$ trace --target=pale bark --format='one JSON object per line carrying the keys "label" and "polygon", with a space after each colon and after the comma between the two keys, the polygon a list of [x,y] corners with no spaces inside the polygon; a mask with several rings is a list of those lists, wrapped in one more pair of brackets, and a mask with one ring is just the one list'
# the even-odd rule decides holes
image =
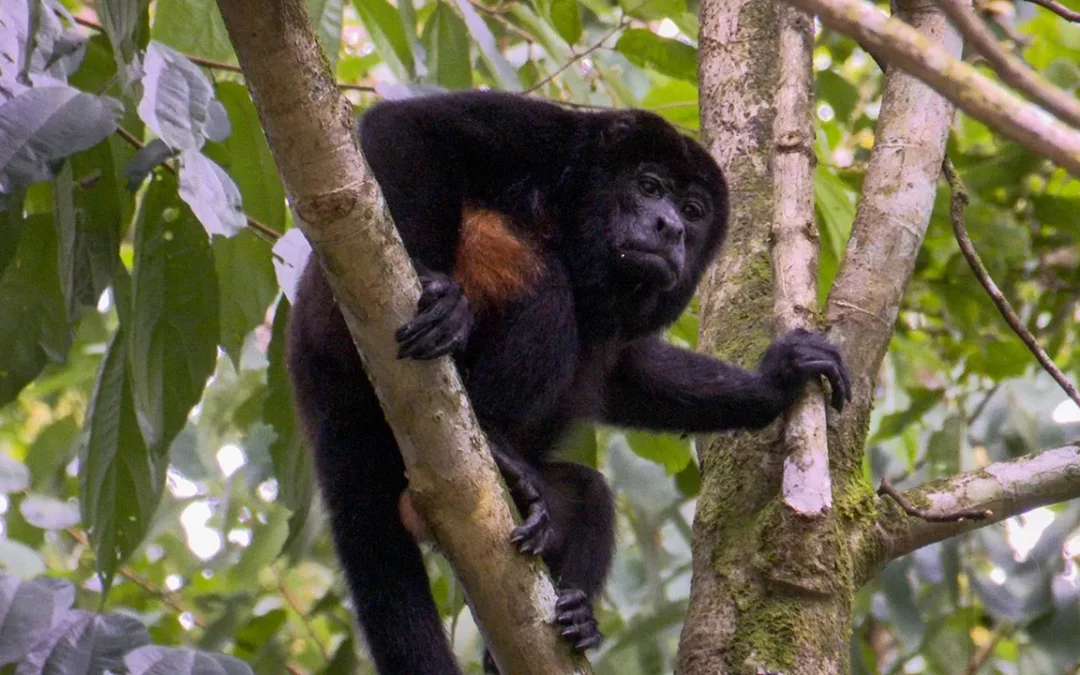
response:
{"label": "pale bark", "polygon": [[998,83],[986,77],[904,22],[888,17],[874,5],[864,0],[786,0],[795,6],[819,16],[823,23],[852,37],[893,66],[904,69],[926,82],[968,114],[1033,152],[1052,160],[1075,176],[1080,176],[1080,132],[1061,123],[1038,106],[1013,95]]}
{"label": "pale bark", "polygon": [[[776,187],[772,228],[772,265],[775,278],[774,313],[779,331],[786,332],[799,328],[817,331],[817,292],[819,237],[814,217],[813,171],[815,162],[813,117],[812,22],[808,15],[791,7],[779,7],[778,90],[775,97],[774,147],[771,168]],[[810,387],[785,417],[784,442],[786,457],[784,465],[782,491],[785,504],[802,516],[813,518],[823,515],[832,505],[832,489],[827,448],[825,403],[820,385]]]}
{"label": "pale bark", "polygon": [[974,529],[991,525],[1035,508],[1080,497],[1080,446],[1070,445],[1021,457],[1010,461],[993,463],[981,469],[956,475],[911,489],[902,494],[915,505],[935,512],[948,513],[958,509],[977,508],[991,510],[992,516],[983,520],[966,520],[958,522],[931,522],[907,515],[888,498],[883,498],[875,526],[866,542],[874,564],[866,572],[871,572],[884,563],[922,547]]}
{"label": "pale bark", "polygon": [[402,452],[409,475],[411,495],[466,590],[480,628],[503,673],[547,675],[590,672],[586,661],[576,656],[551,624],[556,593],[538,561],[518,555],[508,540],[514,521],[493,461],[454,366],[447,358],[428,363],[397,359],[393,331],[414,315],[419,288],[412,265],[384,208],[378,187],[363,161],[354,132],[352,107],[338,92],[311,28],[304,0],[218,0],[220,8],[287,191],[298,225],[308,238],[329,279]]}

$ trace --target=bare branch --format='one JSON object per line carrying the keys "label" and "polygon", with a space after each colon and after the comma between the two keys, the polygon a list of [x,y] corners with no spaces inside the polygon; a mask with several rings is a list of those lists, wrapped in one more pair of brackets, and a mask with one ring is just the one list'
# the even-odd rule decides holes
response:
{"label": "bare branch", "polygon": [[552,624],[556,595],[538,560],[519,555],[508,540],[513,521],[505,490],[452,360],[444,358],[429,362],[396,359],[395,329],[413,316],[419,288],[412,264],[386,211],[378,187],[363,159],[354,130],[353,109],[335,85],[308,18],[306,0],[219,0],[218,4],[287,191],[296,219],[323,267],[402,452],[412,498],[461,581],[486,641],[502,673],[564,675],[590,672],[587,662],[573,653]]}
{"label": "bare branch", "polygon": [[[854,381],[853,409],[868,411],[873,394],[871,385],[891,339],[895,318],[933,210],[940,169],[954,108],[943,96],[890,62],[885,77],[885,85],[874,144],[845,257],[826,306],[830,338],[841,346]],[[942,12],[919,2],[901,2],[896,15],[911,22],[917,29],[918,41],[951,59],[961,53],[961,40]],[[857,427],[859,423],[846,413],[843,418]]]}
{"label": "bare branch", "polygon": [[1057,366],[1020,319],[1000,289],[989,275],[967,233],[964,218],[964,210],[968,202],[968,195],[947,156],[943,163],[943,171],[952,191],[951,208],[951,222],[955,237],[963,255],[972,271],[1012,330],[1018,335],[1043,368],[1058,384],[1072,401],[1080,407],[1080,395],[1070,380]]}
{"label": "bare branch", "polygon": [[599,40],[589,47],[581,52],[575,54],[565,63],[535,84],[524,91],[527,94],[537,91],[553,80],[575,63],[579,61],[601,47],[609,39],[617,33],[625,28],[629,20],[629,16],[625,16],[619,23],[602,36]]}
{"label": "bare branch", "polygon": [[902,510],[907,514],[929,522],[958,522],[966,520],[985,520],[993,515],[992,511],[978,508],[966,509],[961,509],[945,512],[938,512],[917,507],[910,503],[887,479],[883,477],[877,492],[879,496],[887,496],[893,499]]}
{"label": "bare branch", "polygon": [[1019,98],[969,65],[954,57],[902,21],[888,17],[866,0],[786,0],[802,9],[818,14],[825,24],[854,38],[871,51],[875,51],[893,66],[904,69],[926,82],[968,114],[1035,153],[1052,160],[1075,176],[1080,176],[1080,132],[1062,124],[1036,105]]}
{"label": "bare branch", "polygon": [[1055,0],[1029,0],[1029,1],[1050,11],[1071,22],[1080,22],[1080,12],[1069,9]]}
{"label": "bare branch", "polygon": [[877,565],[870,566],[871,573],[881,564],[927,545],[1004,520],[1039,507],[1080,497],[1080,446],[1070,445],[1004,462],[993,463],[981,469],[956,475],[903,492],[904,500],[932,513],[954,513],[961,510],[980,510],[992,512],[990,517],[977,521],[931,522],[920,517],[910,517],[901,508],[883,503],[876,527],[875,540],[872,544]]}
{"label": "bare branch", "polygon": [[966,41],[975,48],[978,53],[983,56],[1004,82],[1023,93],[1064,121],[1076,127],[1080,127],[1080,102],[1072,95],[1058,88],[1043,78],[1019,58],[1005,51],[998,43],[996,39],[970,7],[958,0],[935,0],[937,4],[946,14],[963,35]]}
{"label": "bare branch", "polygon": [[[775,186],[772,231],[772,260],[775,282],[774,313],[780,332],[786,332],[797,328],[816,329],[819,238],[814,218],[813,189],[812,46],[812,20],[807,14],[789,6],[780,6],[778,86],[776,94],[776,116],[773,129],[774,147],[770,168]],[[787,457],[784,468],[782,492],[785,504],[803,517],[821,517],[832,506],[832,489],[829,468],[824,397],[819,385],[809,389],[787,415],[784,436]]]}

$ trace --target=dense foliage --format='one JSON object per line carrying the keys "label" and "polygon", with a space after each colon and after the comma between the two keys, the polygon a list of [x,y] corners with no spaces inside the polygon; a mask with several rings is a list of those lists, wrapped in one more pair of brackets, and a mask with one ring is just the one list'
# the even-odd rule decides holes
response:
{"label": "dense foliage", "polygon": [[[291,226],[282,187],[213,0],[4,1],[0,8],[0,495],[0,668],[36,673],[49,658],[53,672],[147,671],[160,661],[180,672],[333,673],[372,672],[357,646],[306,455],[300,445],[283,365],[283,335],[295,273],[307,250]],[[411,95],[427,86],[522,91],[579,106],[648,108],[697,133],[697,8],[694,0],[355,0],[308,0],[312,18],[342,85],[359,109],[380,98]],[[906,486],[1074,439],[1080,417],[1003,322],[961,258],[948,223],[948,190],[944,185],[882,375],[865,472]],[[890,566],[858,596],[852,651],[856,672],[1066,674],[1080,665],[1080,600],[1075,559],[1080,553],[1080,503],[1041,511],[918,552]],[[619,553],[599,615],[609,640],[593,660],[598,673],[670,673],[689,586],[689,540],[698,475],[691,439],[581,428],[566,448],[572,458],[604,469],[619,495]],[[1080,374],[1076,334],[1080,288],[1080,184],[962,115],[950,139],[950,154],[973,198],[967,226],[990,271],[1032,330],[1068,374]],[[881,74],[872,60],[848,40],[822,30],[815,47],[818,139],[815,190],[822,244],[821,287],[826,293],[843,252],[880,102]],[[1029,6],[998,2],[985,6],[1033,65],[1070,92],[1080,84],[1080,28]],[[479,639],[446,561],[431,555],[432,585],[462,658],[478,673]],[[698,317],[691,311],[671,330],[670,339],[694,345]],[[66,632],[82,636],[68,652],[56,636]]]}

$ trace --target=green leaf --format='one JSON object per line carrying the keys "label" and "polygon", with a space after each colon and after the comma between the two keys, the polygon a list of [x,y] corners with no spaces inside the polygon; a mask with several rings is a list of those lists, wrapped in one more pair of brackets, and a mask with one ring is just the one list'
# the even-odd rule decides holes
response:
{"label": "green leaf", "polygon": [[967,425],[965,418],[961,415],[952,415],[945,419],[940,429],[932,433],[928,441],[926,457],[928,461],[931,478],[938,478],[952,475],[960,470],[960,460],[963,446],[966,441]]}
{"label": "green leaf", "polygon": [[244,341],[249,332],[265,320],[267,309],[278,293],[278,287],[270,254],[270,246],[246,230],[231,238],[214,237],[212,243],[215,267],[220,286],[220,323],[221,329],[220,344],[238,366]]}
{"label": "green leaf", "polygon": [[845,183],[828,168],[819,163],[814,171],[814,186],[815,204],[821,240],[819,270],[819,300],[822,306],[831,288],[844,254],[855,214],[855,203]]}
{"label": "green leaf", "polygon": [[0,277],[0,407],[14,399],[25,386],[38,375],[47,362],[59,363],[65,359],[72,340],[58,269],[58,245],[54,228],[47,215],[33,215],[23,223],[14,258]]}
{"label": "green leaf", "polygon": [[70,162],[75,183],[74,200],[76,215],[76,234],[73,278],[76,284],[75,294],[83,304],[95,303],[111,283],[119,258],[119,249],[124,227],[134,212],[134,195],[125,189],[122,174],[123,167],[133,155],[133,151],[113,135],[95,146],[72,157]]}
{"label": "green leaf", "polygon": [[200,399],[208,377],[214,370],[219,333],[218,285],[212,256],[206,235],[188,208],[179,201],[172,176],[163,176],[152,183],[143,199],[136,222],[132,317],[129,346],[132,392],[143,438],[155,454],[166,452],[169,444],[182,427],[192,406]]}
{"label": "green leaf", "polygon": [[858,90],[844,78],[833,70],[827,69],[816,73],[816,78],[815,90],[820,98],[830,105],[836,113],[838,119],[847,122],[861,99]]}
{"label": "green leaf", "polygon": [[403,82],[413,81],[415,75],[412,55],[401,18],[396,9],[385,0],[353,0],[353,6],[380,56],[397,78]]}
{"label": "green leaf", "polygon": [[458,8],[473,39],[478,45],[482,59],[487,65],[494,79],[501,89],[507,91],[520,91],[521,87],[515,70],[500,50],[490,29],[468,0],[456,0]]}
{"label": "green leaf", "polygon": [[936,405],[943,397],[945,393],[941,390],[917,390],[908,392],[912,400],[906,409],[883,416],[876,432],[868,443],[873,444],[896,436],[905,430],[909,425],[918,420],[928,411]]}
{"label": "green leaf", "polygon": [[664,38],[646,29],[629,29],[624,32],[614,47],[634,64],[644,68],[649,68],[667,76],[695,83],[697,79],[697,50],[693,47],[677,40]]}
{"label": "green leaf", "polygon": [[472,73],[468,33],[465,24],[449,5],[443,2],[438,2],[434,11],[425,25],[421,39],[426,48],[426,64],[428,71],[426,81],[434,83],[450,89],[469,89],[472,85]]}
{"label": "green leaf", "polygon": [[265,138],[258,116],[246,87],[234,82],[222,82],[217,85],[216,94],[228,113],[234,131],[221,145],[227,152],[227,156],[221,157],[207,149],[207,154],[227,170],[239,189],[248,215],[280,232],[285,228],[286,214],[285,195],[277,167]]}
{"label": "green leaf", "polygon": [[268,523],[254,529],[251,543],[244,550],[238,562],[230,568],[231,589],[256,585],[260,570],[274,561],[281,552],[288,538],[290,513],[287,508],[277,507],[271,509]]}
{"label": "green leaf", "polygon": [[309,514],[313,496],[313,474],[310,456],[304,448],[302,434],[296,419],[291,384],[288,377],[285,346],[290,307],[287,299],[283,296],[276,307],[270,345],[268,351],[267,385],[269,390],[263,413],[265,421],[272,425],[277,435],[270,447],[270,454],[278,484],[278,500],[294,513],[288,525],[290,542],[299,535]]}
{"label": "green leaf", "polygon": [[236,59],[225,27],[215,0],[156,0],[151,37],[172,47],[183,54],[202,57],[220,62],[235,63]]}
{"label": "green leaf", "polygon": [[331,66],[331,70],[335,69],[341,48],[343,20],[343,0],[307,0],[309,14],[312,24],[315,28],[317,37]]}
{"label": "green leaf", "polygon": [[569,45],[575,44],[580,38],[582,34],[582,23],[577,0],[535,0],[534,4],[537,10]]}
{"label": "green leaf", "polygon": [[627,441],[632,451],[639,456],[652,462],[662,465],[668,475],[674,475],[684,470],[692,460],[692,456],[689,440],[675,436],[649,433],[648,432],[634,431],[626,434]]}
{"label": "green leaf", "polygon": [[25,496],[19,506],[20,512],[28,523],[39,528],[49,530],[56,530],[74,526],[79,523],[80,517],[78,505],[67,501],[62,501],[49,496],[31,493]]}
{"label": "green leaf", "polygon": [[87,525],[95,554],[95,563],[106,593],[117,568],[135,549],[146,533],[163,490],[166,458],[161,454],[151,454],[140,434],[127,373],[125,332],[122,326],[116,332],[102,362],[85,423],[87,438],[80,454],[79,471],[79,493],[82,521]]}

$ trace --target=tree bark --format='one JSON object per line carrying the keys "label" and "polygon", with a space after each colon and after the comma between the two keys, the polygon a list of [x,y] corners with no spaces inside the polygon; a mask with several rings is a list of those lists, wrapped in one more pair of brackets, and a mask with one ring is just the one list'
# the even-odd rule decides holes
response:
{"label": "tree bark", "polygon": [[[694,529],[693,585],[678,661],[680,675],[780,671],[788,675],[832,675],[848,671],[851,601],[871,565],[862,535],[874,527],[878,500],[862,478],[861,462],[876,375],[930,214],[952,109],[940,96],[898,70],[889,73],[867,186],[837,284],[828,304],[829,335],[840,347],[855,378],[855,399],[842,416],[829,415],[829,457],[834,507],[821,518],[805,518],[784,504],[783,481],[784,444],[776,427],[754,435],[726,435],[700,445],[703,482]],[[770,235],[789,223],[776,223],[777,184],[768,168],[777,152],[774,95],[780,85],[781,16],[777,5],[765,0],[705,0],[702,4],[701,79],[703,136],[731,182],[732,214],[731,238],[703,288],[702,347],[751,368],[771,338],[770,322],[760,320],[774,307],[774,277],[769,258]],[[933,6],[907,2],[898,10],[932,41],[959,52],[959,42]]]}
{"label": "tree bark", "polygon": [[285,185],[298,225],[308,238],[327,275],[401,449],[409,476],[409,492],[463,585],[486,641],[503,673],[546,675],[590,672],[587,661],[574,654],[552,624],[555,592],[538,560],[520,556],[508,541],[514,520],[493,461],[454,366],[448,358],[426,363],[397,359],[393,331],[414,315],[419,287],[409,259],[383,205],[378,188],[359,151],[351,105],[339,94],[311,27],[304,0],[218,0],[221,12]]}

